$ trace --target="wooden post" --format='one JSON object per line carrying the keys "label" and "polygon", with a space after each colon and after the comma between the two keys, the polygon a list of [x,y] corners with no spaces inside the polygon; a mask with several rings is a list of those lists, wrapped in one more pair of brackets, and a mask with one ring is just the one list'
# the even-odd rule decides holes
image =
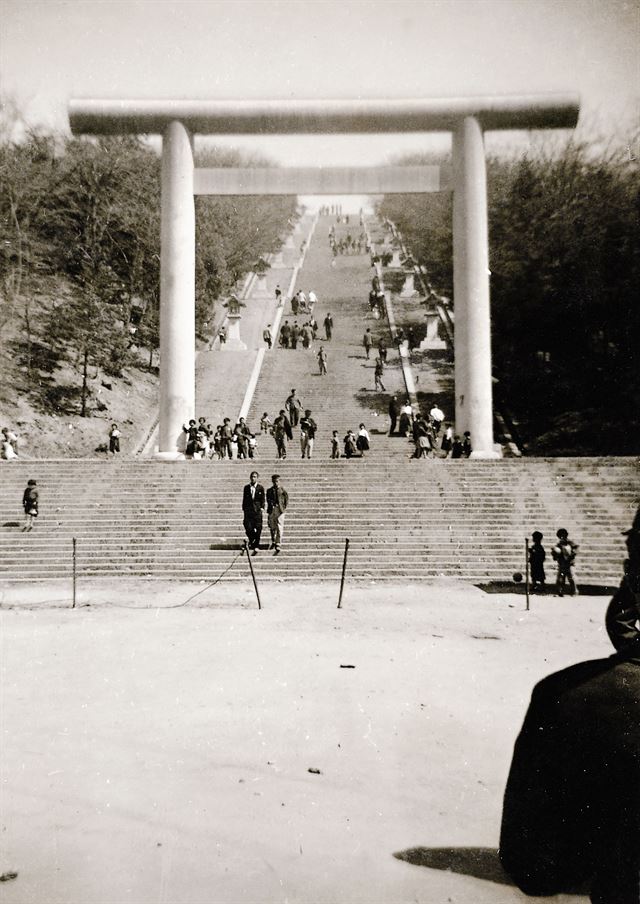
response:
{"label": "wooden post", "polygon": [[261,602],[251,558],[251,551],[249,548],[247,540],[244,540],[244,550],[247,556],[256,595],[258,604],[258,609],[261,609]]}
{"label": "wooden post", "polygon": [[339,599],[337,608],[341,608],[344,585],[349,545],[349,540],[347,537],[345,540],[345,546],[343,562],[341,582],[340,588]]}
{"label": "wooden post", "polygon": [[73,591],[73,597],[72,608],[76,608],[76,546],[77,542],[75,536],[72,540],[72,569]]}

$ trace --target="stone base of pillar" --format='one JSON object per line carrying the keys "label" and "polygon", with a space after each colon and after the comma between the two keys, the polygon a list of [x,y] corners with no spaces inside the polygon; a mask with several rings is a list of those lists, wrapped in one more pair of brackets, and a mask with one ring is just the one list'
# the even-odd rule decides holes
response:
{"label": "stone base of pillar", "polygon": [[229,314],[227,317],[228,333],[226,343],[220,348],[223,350],[247,350],[247,345],[240,339],[240,322],[241,316],[238,314]]}
{"label": "stone base of pillar", "polygon": [[475,450],[471,452],[470,459],[479,460],[495,460],[500,459],[503,457],[501,448],[500,450],[494,448],[493,450]]}
{"label": "stone base of pillar", "polygon": [[272,293],[268,290],[267,284],[266,277],[262,276],[257,278],[256,285],[251,293],[251,297],[256,298],[272,298]]}
{"label": "stone base of pillar", "polygon": [[406,274],[404,283],[402,289],[400,293],[400,297],[405,298],[412,297],[417,294],[414,284],[414,273]]}
{"label": "stone base of pillar", "polygon": [[434,311],[428,311],[425,316],[427,327],[426,337],[420,342],[420,350],[433,350],[442,349],[447,348],[446,341],[440,338],[439,333],[439,315]]}
{"label": "stone base of pillar", "polygon": [[428,339],[426,338],[421,341],[418,349],[422,351],[427,350],[439,350],[446,349],[447,345],[446,341],[439,338],[433,339]]}
{"label": "stone base of pillar", "polygon": [[186,459],[184,453],[176,451],[174,452],[161,452],[157,450],[153,454],[152,459],[158,461],[172,462],[175,461],[185,461]]}

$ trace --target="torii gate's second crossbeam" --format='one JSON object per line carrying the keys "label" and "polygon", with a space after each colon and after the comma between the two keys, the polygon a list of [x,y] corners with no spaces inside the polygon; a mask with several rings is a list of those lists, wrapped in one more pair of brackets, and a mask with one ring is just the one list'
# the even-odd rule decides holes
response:
{"label": "torii gate's second crossbeam", "polygon": [[456,429],[471,431],[475,458],[496,458],[493,441],[486,173],[483,131],[489,130],[575,127],[580,103],[574,95],[551,94],[535,96],[500,96],[439,99],[299,101],[70,100],[71,130],[76,134],[163,134],[160,341],[160,400],[159,457],[175,458],[183,421],[195,412],[195,193],[281,193],[330,194],[364,194],[442,190],[438,176],[428,167],[383,169],[298,171],[299,185],[295,170],[214,171],[194,169],[192,138],[194,134],[269,134],[415,132],[446,131],[453,133],[454,262]]}
{"label": "torii gate's second crossbeam", "polygon": [[398,193],[416,193],[445,191],[451,187],[450,168],[435,166],[385,166],[381,167],[327,167],[247,168],[195,168],[194,173],[194,195],[374,195]]}

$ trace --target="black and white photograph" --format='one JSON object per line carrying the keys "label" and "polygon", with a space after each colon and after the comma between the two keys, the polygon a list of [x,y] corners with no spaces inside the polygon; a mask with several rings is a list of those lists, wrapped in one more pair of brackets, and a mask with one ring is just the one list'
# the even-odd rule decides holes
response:
{"label": "black and white photograph", "polygon": [[0,0],[0,904],[640,904],[640,0]]}

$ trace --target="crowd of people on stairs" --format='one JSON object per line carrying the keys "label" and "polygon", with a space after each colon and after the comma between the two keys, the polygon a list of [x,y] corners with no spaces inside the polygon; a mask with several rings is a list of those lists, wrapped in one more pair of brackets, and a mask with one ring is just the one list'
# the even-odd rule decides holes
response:
{"label": "crowd of people on stairs", "polygon": [[390,399],[388,410],[390,423],[389,436],[410,437],[414,445],[413,458],[433,457],[458,459],[471,457],[472,448],[470,431],[464,431],[462,436],[455,434],[452,424],[446,421],[444,412],[435,402],[428,413],[422,413],[418,407],[413,405],[408,397],[401,404],[397,394],[393,394]]}
{"label": "crowd of people on stairs", "polygon": [[188,425],[183,425],[182,429],[185,440],[184,454],[187,459],[246,459],[255,457],[257,446],[257,436],[248,426],[244,417],[240,417],[233,428],[229,417],[225,417],[222,424],[217,425],[215,429],[207,422],[205,417],[200,417],[197,422],[193,418],[189,420]]}

